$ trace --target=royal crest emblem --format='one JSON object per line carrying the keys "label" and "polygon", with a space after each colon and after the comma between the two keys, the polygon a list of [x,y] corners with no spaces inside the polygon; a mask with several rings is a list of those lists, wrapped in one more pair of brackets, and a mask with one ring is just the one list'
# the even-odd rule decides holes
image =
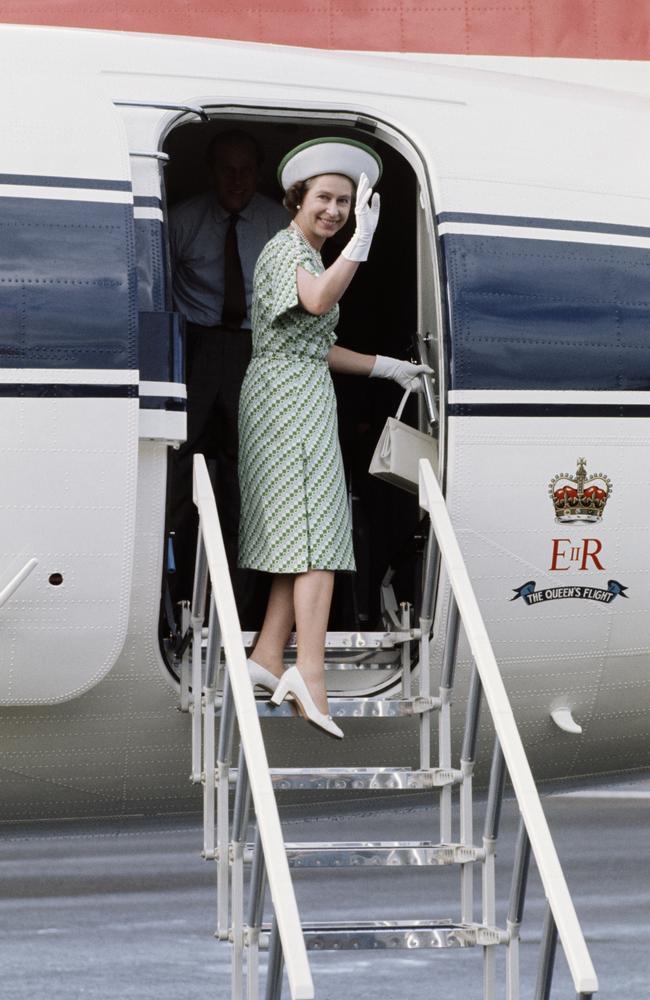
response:
{"label": "royal crest emblem", "polygon": [[552,501],[555,513],[555,520],[560,523],[575,522],[595,522],[600,521],[613,488],[612,483],[608,476],[601,473],[587,476],[586,459],[579,457],[575,476],[561,472],[553,478],[549,484],[549,495]]}

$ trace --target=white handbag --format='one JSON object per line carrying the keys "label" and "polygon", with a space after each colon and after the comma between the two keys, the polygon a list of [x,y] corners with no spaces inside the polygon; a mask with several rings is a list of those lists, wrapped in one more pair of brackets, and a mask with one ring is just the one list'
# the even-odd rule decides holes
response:
{"label": "white handbag", "polygon": [[410,392],[410,388],[405,392],[394,418],[389,417],[380,436],[369,467],[369,473],[414,494],[418,494],[418,463],[421,458],[429,459],[436,473],[438,464],[438,447],[437,440],[428,434],[419,431],[400,420]]}

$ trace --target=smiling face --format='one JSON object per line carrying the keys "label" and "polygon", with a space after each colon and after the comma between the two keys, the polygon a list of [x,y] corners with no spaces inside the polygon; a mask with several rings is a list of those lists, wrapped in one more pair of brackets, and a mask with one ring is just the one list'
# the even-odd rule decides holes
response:
{"label": "smiling face", "polygon": [[353,183],[349,178],[338,174],[324,174],[310,179],[300,207],[294,219],[307,239],[315,249],[320,249],[326,239],[340,230],[347,220],[350,213],[353,194]]}

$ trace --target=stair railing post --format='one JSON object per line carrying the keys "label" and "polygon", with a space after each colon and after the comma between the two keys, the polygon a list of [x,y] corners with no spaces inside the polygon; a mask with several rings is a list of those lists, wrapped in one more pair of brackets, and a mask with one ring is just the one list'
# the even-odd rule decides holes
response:
{"label": "stair railing post", "polygon": [[[406,641],[401,643],[401,667],[402,697],[405,701],[411,699],[411,674],[410,643]],[[406,602],[401,604],[401,612],[400,616],[401,624],[401,628],[403,632],[409,632],[411,628],[411,605]]]}
{"label": "stair railing post", "polygon": [[[484,826],[483,843],[485,854],[483,865],[482,895],[483,899],[482,914],[482,921],[485,926],[494,927],[496,922],[495,856],[505,781],[505,761],[498,738],[495,736]],[[496,992],[496,954],[495,945],[488,945],[483,948],[484,963],[483,968],[484,974],[483,978],[484,1000],[495,1000]]]}
{"label": "stair railing post", "polygon": [[557,928],[550,907],[547,905],[544,922],[540,950],[540,960],[535,991],[534,1000],[549,1000],[551,992],[557,942]]}
{"label": "stair railing post", "polygon": [[519,966],[520,928],[523,917],[531,850],[530,842],[523,819],[520,818],[519,827],[515,851],[509,906],[507,918],[507,926],[509,937],[507,948],[506,971],[506,1000],[519,1000],[520,985]]}
{"label": "stair railing post", "polygon": [[[419,644],[419,695],[423,700],[430,698],[431,688],[430,641],[430,631],[432,623],[429,619],[420,618],[420,624],[421,634]],[[420,757],[419,766],[421,770],[427,770],[431,768],[431,712],[422,710],[419,721],[419,743]]]}
{"label": "stair railing post", "polygon": [[420,615],[421,619],[432,621],[434,612],[434,602],[438,577],[438,561],[439,551],[433,525],[430,521],[429,526],[423,571],[422,603]]}
{"label": "stair railing post", "polygon": [[[430,638],[433,621],[433,611],[437,579],[438,547],[433,526],[430,522],[423,571],[423,584],[422,603],[419,621],[420,633],[419,667],[419,696],[427,700],[431,693],[431,671]],[[420,769],[426,770],[431,768],[431,712],[423,711],[419,717]]]}
{"label": "stair railing post", "polygon": [[250,880],[248,918],[247,923],[248,945],[247,1000],[258,1000],[259,992],[259,941],[263,912],[266,883],[266,875],[265,862],[259,831],[256,827],[253,851],[253,859]]}
{"label": "stair railing post", "polygon": [[[450,599],[439,692],[440,702],[439,729],[439,768],[451,769],[451,704],[460,627],[460,617],[457,603],[452,591]],[[445,784],[440,791],[440,839],[442,843],[450,843],[452,839],[452,784]]]}
{"label": "stair railing post", "polygon": [[229,933],[229,792],[230,770],[235,717],[235,710],[228,670],[224,674],[224,680],[219,735],[219,745],[217,757],[217,939],[227,940]]}
{"label": "stair railing post", "polygon": [[232,965],[232,1000],[242,1000],[243,992],[244,928],[244,852],[249,820],[251,795],[248,772],[243,748],[240,746],[237,769],[237,778],[232,827],[231,858],[232,870],[231,875],[232,951],[231,955]]}
{"label": "stair railing post", "polygon": [[[474,840],[473,823],[473,776],[482,692],[482,687],[477,667],[473,666],[466,708],[465,726],[460,760],[462,777],[460,789],[460,843],[466,847],[472,847]],[[472,862],[461,865],[461,918],[464,923],[471,923],[474,919],[474,866]]]}
{"label": "stair railing post", "polygon": [[280,1000],[282,989],[282,978],[284,961],[277,920],[274,916],[270,935],[267,978],[265,1000]]}
{"label": "stair railing post", "polygon": [[190,705],[192,716],[192,780],[196,783],[201,782],[202,692],[202,632],[205,615],[208,570],[206,553],[200,526],[199,524],[192,597],[190,623],[192,631],[192,693]]}
{"label": "stair railing post", "polygon": [[215,735],[215,702],[221,652],[221,637],[218,616],[213,598],[210,602],[206,663],[206,674],[204,700],[202,782],[203,780],[203,820],[204,834],[203,857],[207,859],[215,859],[215,806],[216,784]]}
{"label": "stair railing post", "polygon": [[[180,708],[182,712],[188,712],[190,701],[190,675],[191,671],[189,646],[185,646],[181,655],[180,672]],[[190,627],[190,623],[191,613],[188,601],[180,601],[181,609],[181,618],[180,633],[182,637],[186,635]]]}
{"label": "stair railing post", "polygon": [[221,670],[221,657],[222,645],[221,628],[213,595],[210,602],[206,655],[206,677],[205,682],[206,688],[218,689]]}

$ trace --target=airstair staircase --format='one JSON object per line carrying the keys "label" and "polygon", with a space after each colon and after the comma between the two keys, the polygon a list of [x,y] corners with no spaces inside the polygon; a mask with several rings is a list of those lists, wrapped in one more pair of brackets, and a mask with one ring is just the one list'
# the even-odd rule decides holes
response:
{"label": "airstair staircase", "polygon": [[[481,949],[483,1000],[520,1000],[520,934],[531,854],[535,860],[547,901],[534,1000],[550,1000],[557,940],[562,944],[577,1000],[589,1000],[597,991],[598,983],[533,780],[508,699],[437,481],[428,462],[420,462],[420,504],[429,514],[422,606],[417,628],[411,624],[409,607],[397,608],[386,586],[384,605],[389,628],[382,634],[327,637],[337,656],[356,652],[362,661],[389,656],[401,669],[400,692],[387,698],[330,698],[333,717],[386,717],[410,714],[420,734],[418,767],[369,767],[269,768],[259,718],[291,714],[291,707],[255,699],[248,677],[244,640],[240,631],[212,489],[203,457],[195,456],[194,493],[200,520],[193,598],[184,623],[193,635],[181,668],[181,707],[192,715],[192,780],[204,788],[204,857],[217,863],[217,937],[232,944],[232,1000],[256,1000],[260,994],[260,951],[268,951],[265,1000],[280,1000],[285,966],[291,1000],[308,1000],[316,996],[308,959],[309,951],[383,949]],[[301,924],[291,876],[292,869],[331,869],[342,874],[361,865],[376,869],[393,866],[452,867],[459,872],[460,892],[457,916],[430,920],[342,920]],[[310,791],[335,788],[339,793],[419,791],[438,809],[438,840],[285,843],[275,797],[276,790]],[[506,777],[510,778],[520,815],[507,911],[497,920],[496,849]],[[488,708],[495,736],[481,836],[476,838],[473,785],[480,713]],[[452,743],[452,699],[458,641],[463,628],[473,657],[473,670],[464,708],[454,701],[454,716],[462,720],[462,742]],[[444,651],[437,686],[432,690],[430,643],[436,587],[446,586],[450,595]],[[500,982],[496,957],[499,949],[505,950],[505,983]],[[272,921],[262,922],[267,888],[271,896]],[[412,677],[410,648],[417,641],[420,657]],[[233,758],[235,722],[240,742],[236,767]],[[205,624],[208,581],[211,587],[207,628]],[[475,893],[475,868],[480,868],[480,892]],[[437,731],[436,754],[432,754],[431,730]],[[457,761],[451,760],[454,745],[461,745]]]}

